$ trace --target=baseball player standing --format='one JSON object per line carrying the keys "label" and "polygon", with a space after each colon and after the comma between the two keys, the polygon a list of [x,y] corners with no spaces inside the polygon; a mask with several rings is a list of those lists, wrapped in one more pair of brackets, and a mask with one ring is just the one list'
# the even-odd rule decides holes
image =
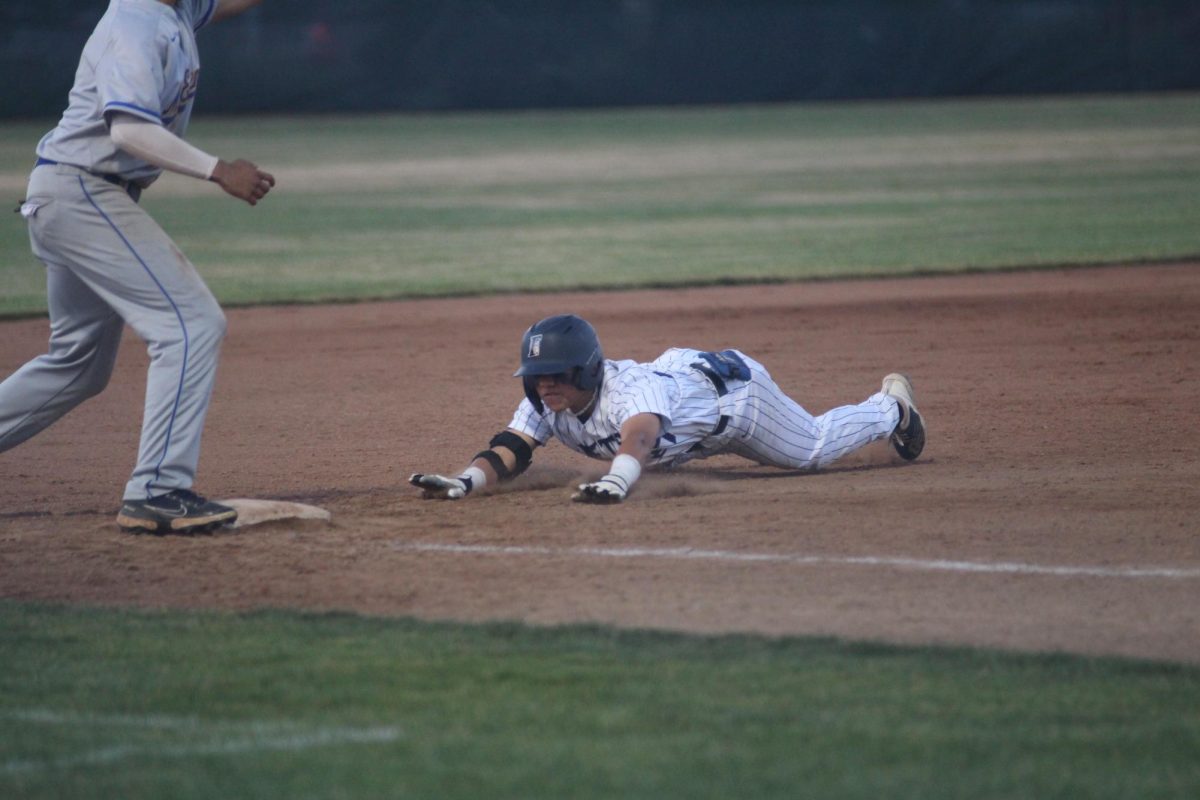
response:
{"label": "baseball player standing", "polygon": [[531,464],[533,450],[556,437],[573,451],[611,462],[608,473],[596,482],[581,484],[571,499],[586,503],[622,502],[647,465],[671,466],[721,453],[735,453],[758,463],[792,469],[818,469],[878,439],[889,438],[902,459],[917,459],[925,444],[925,425],[915,405],[910,380],[897,372],[884,377],[881,390],[859,404],[837,407],[815,418],[782,391],[761,364],[737,350],[709,352],[673,347],[649,364],[605,359],[593,326],[573,314],[542,319],[527,330],[523,337],[520,366],[514,375],[523,379],[525,395],[508,426],[456,477],[415,472],[409,479],[427,498],[456,499],[522,473]]}
{"label": "baseball player standing", "polygon": [[46,266],[51,332],[48,353],[30,361],[0,384],[0,452],[8,450],[46,428],[81,402],[103,390],[110,379],[125,322],[148,343],[150,356],[143,422],[136,466],[125,488],[117,523],[127,531],[196,532],[234,521],[236,510],[207,500],[192,491],[200,450],[200,441],[226,325],[223,312],[192,264],[137,202],[140,195],[165,169],[216,183],[227,193],[254,206],[275,185],[274,177],[246,160],[224,161],[183,141],[196,94],[200,68],[195,32],[211,22],[243,12],[262,0],[112,0],[84,48],[67,108],[57,126],[41,140],[21,212],[28,223],[33,252]]}

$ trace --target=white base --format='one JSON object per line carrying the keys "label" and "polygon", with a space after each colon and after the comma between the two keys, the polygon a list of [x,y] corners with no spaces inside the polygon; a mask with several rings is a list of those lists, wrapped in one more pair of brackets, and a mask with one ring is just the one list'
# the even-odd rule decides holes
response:
{"label": "white base", "polygon": [[233,507],[238,511],[238,517],[232,526],[234,528],[242,528],[271,521],[290,519],[311,519],[327,521],[331,519],[331,512],[315,506],[291,502],[261,499],[240,499],[218,500],[219,503]]}

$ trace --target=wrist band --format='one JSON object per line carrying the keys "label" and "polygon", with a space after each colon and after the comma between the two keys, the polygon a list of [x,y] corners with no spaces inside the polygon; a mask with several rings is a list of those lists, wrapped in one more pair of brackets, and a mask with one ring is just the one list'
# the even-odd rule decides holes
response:
{"label": "wrist band", "polygon": [[608,475],[616,477],[624,481],[627,490],[640,476],[642,468],[636,457],[626,454],[619,454],[613,460],[609,470]]}
{"label": "wrist band", "polygon": [[457,477],[467,483],[468,487],[468,492],[483,489],[487,484],[487,476],[479,467],[469,467]]}

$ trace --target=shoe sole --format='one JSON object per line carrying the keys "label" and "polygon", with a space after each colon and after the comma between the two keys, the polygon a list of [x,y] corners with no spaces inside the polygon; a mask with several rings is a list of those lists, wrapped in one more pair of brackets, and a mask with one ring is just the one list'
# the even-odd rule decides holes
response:
{"label": "shoe sole", "polygon": [[201,518],[178,519],[161,522],[157,520],[118,515],[117,524],[123,531],[134,534],[145,534],[164,535],[169,533],[183,535],[210,533],[236,520],[237,514],[233,512]]}
{"label": "shoe sole", "polygon": [[899,433],[893,433],[889,438],[898,454],[907,461],[915,460],[923,451],[925,444],[925,428],[922,416],[915,406],[911,381],[908,376],[900,373],[891,373],[884,378],[881,389],[883,393],[895,398],[905,406],[910,416],[915,418],[918,430],[915,436],[906,443]]}
{"label": "shoe sole", "polygon": [[898,454],[905,460],[910,461],[915,460],[923,452],[926,437],[922,416],[910,406],[910,414],[914,415],[918,423],[918,433],[906,443],[898,433],[892,433],[890,440]]}

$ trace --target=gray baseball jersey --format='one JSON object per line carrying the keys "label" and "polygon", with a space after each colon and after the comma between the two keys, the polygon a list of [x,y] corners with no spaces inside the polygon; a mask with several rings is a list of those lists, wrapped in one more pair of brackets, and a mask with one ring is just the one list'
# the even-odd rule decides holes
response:
{"label": "gray baseball jersey", "polygon": [[663,428],[647,463],[669,467],[720,453],[733,453],[764,464],[788,468],[818,468],[869,443],[890,436],[900,418],[896,399],[878,392],[860,404],[837,407],[815,418],[780,389],[760,362],[734,350],[750,371],[749,379],[714,376],[696,349],[672,348],[650,363],[606,360],[598,398],[589,412],[578,416],[570,412],[555,413],[546,407],[540,414],[528,398],[520,403],[508,427],[544,444],[554,437],[571,449],[597,459],[612,460],[621,444],[620,427],[635,414],[652,413],[659,417]]}
{"label": "gray baseball jersey", "polygon": [[217,0],[181,0],[173,7],[151,0],[113,0],[84,48],[67,109],[57,127],[41,140],[22,212],[28,223],[33,252],[46,266],[51,332],[48,353],[33,359],[0,384],[0,452],[26,440],[108,385],[125,323],[148,343],[151,355],[137,464],[123,494],[126,500],[140,500],[192,485],[199,458],[200,440],[215,378],[219,346],[225,332],[225,315],[195,269],[155,221],[136,204],[139,188],[152,182],[161,170],[116,148],[108,134],[106,116],[119,112],[157,121],[179,135],[187,129],[200,71],[194,32],[213,18]]}
{"label": "gray baseball jersey", "polygon": [[159,123],[181,138],[187,133],[201,67],[194,33],[210,21],[218,0],[178,0],[174,9],[154,0],[113,0],[83,49],[68,107],[57,126],[43,137],[37,148],[38,157],[76,166],[93,173],[116,175],[147,187],[162,170],[118,149],[109,137],[106,117],[118,111]]}

